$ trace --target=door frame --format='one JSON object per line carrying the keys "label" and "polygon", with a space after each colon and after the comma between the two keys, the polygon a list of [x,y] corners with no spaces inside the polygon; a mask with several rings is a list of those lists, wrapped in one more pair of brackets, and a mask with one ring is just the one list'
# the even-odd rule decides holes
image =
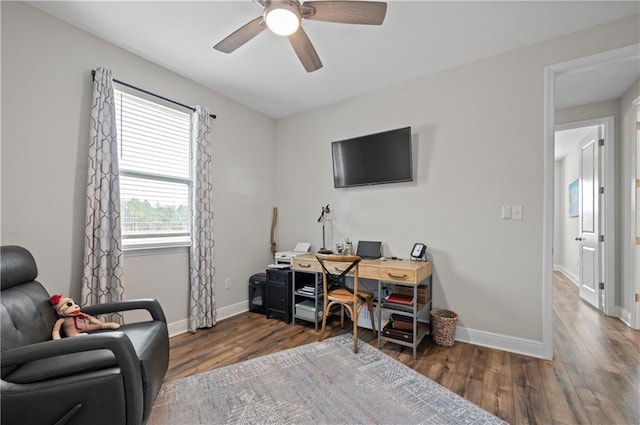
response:
{"label": "door frame", "polygon": [[[604,279],[605,285],[604,293],[605,297],[605,304],[599,303],[599,309],[607,316],[617,316],[617,310],[615,302],[616,296],[616,284],[606,284],[606,282],[615,282],[615,254],[616,243],[615,220],[615,176],[614,172],[615,162],[615,119],[612,115],[606,117],[584,120],[556,125],[554,132],[577,128],[593,126],[602,126],[605,144],[601,153],[601,162],[604,166],[603,174],[598,170],[600,181],[604,180],[604,198],[599,213],[599,233],[605,235],[605,240],[601,248],[602,252],[600,256],[602,260],[600,275],[598,279]],[[554,214],[556,213],[554,205]]]}
{"label": "door frame", "polygon": [[[640,262],[638,258],[638,250],[640,250],[637,240],[640,231],[639,222],[638,195],[637,180],[640,179],[640,175],[638,172],[638,158],[640,146],[640,135],[636,124],[635,141],[631,147],[631,160],[630,169],[632,174],[632,178],[630,198],[631,213],[630,220],[630,246],[628,270],[631,282],[635,282],[635,288],[631,285],[634,292],[630,295],[633,301],[636,295],[640,293]],[[636,300],[634,305],[632,306],[630,319],[631,327],[635,329],[640,329],[640,303]],[[632,104],[636,106],[635,121],[640,123],[640,95]]]}
{"label": "door frame", "polygon": [[[568,61],[546,66],[544,72],[544,128],[543,165],[543,242],[542,277],[542,315],[543,319],[542,328],[543,357],[547,359],[553,359],[553,303],[552,294],[554,215],[554,134],[556,130],[555,125],[555,102],[554,95],[556,75],[577,70],[586,67],[597,67],[612,62],[638,57],[638,44],[631,45],[592,55]],[[606,182],[613,182],[609,175],[613,176],[613,164],[614,156],[605,154],[606,167],[605,176]],[[607,265],[607,261],[611,262],[611,255],[605,255],[605,266],[608,273],[615,272],[615,262]],[[615,235],[615,227],[605,221],[605,235]],[[615,216],[614,210],[609,211],[609,205],[605,204],[605,216],[612,222]],[[606,296],[607,303],[616,300]],[[614,192],[605,188],[605,194]],[[613,147],[614,143],[607,143],[604,150],[609,145]],[[608,282],[615,282],[614,278]],[[613,125],[608,126],[613,130]]]}

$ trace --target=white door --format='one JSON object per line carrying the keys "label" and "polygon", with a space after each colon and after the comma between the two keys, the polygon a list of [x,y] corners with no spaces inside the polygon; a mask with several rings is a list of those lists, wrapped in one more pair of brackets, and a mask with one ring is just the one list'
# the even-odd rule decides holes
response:
{"label": "white door", "polygon": [[599,301],[600,297],[599,280],[599,272],[600,266],[598,226],[599,222],[599,201],[600,197],[599,190],[599,127],[594,127],[594,131],[582,140],[580,146],[579,200],[579,235],[576,239],[579,243],[579,293],[581,298],[600,310]]}

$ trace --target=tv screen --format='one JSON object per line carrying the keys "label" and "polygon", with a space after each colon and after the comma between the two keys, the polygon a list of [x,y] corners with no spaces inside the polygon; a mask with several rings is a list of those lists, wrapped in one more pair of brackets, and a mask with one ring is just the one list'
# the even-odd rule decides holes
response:
{"label": "tv screen", "polygon": [[332,152],[334,183],[334,188],[413,181],[412,165],[411,126],[378,133],[362,136],[350,139],[332,142]]}

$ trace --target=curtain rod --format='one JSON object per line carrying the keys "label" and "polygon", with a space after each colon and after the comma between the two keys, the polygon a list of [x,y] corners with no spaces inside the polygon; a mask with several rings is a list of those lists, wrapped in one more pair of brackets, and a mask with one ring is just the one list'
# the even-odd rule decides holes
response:
{"label": "curtain rod", "polygon": [[[114,82],[119,84],[136,90],[146,94],[163,100],[177,105],[191,110],[195,112],[195,108],[167,98],[157,94],[148,91],[132,85],[115,79],[113,79]],[[96,78],[95,77],[95,70],[91,70],[92,79]],[[211,118],[215,119],[218,117],[214,114],[208,114]]]}

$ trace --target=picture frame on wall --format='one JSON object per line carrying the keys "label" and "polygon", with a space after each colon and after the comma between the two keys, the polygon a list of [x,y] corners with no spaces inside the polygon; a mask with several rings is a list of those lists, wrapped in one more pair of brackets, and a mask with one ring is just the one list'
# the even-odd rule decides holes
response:
{"label": "picture frame on wall", "polygon": [[579,182],[576,178],[576,180],[569,184],[569,218],[579,217]]}

